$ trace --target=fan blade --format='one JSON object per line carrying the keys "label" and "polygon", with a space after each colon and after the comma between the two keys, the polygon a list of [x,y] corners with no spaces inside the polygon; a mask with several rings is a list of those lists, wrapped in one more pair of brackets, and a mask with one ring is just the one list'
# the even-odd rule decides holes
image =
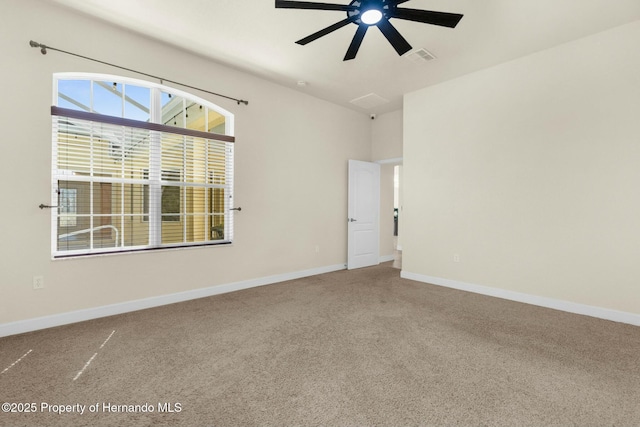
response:
{"label": "fan blade", "polygon": [[344,61],[350,60],[355,58],[367,31],[369,26],[365,24],[359,25],[345,56],[343,60]]}
{"label": "fan blade", "polygon": [[455,28],[463,16],[460,14],[440,12],[405,8],[398,8],[393,10],[390,17],[395,18],[442,26],[451,28]]}
{"label": "fan blade", "polygon": [[280,0],[275,0],[275,7],[278,8],[303,9],[326,10],[348,11],[352,11],[356,10],[356,7],[351,5],[346,5],[326,3],[318,3],[298,1]]}
{"label": "fan blade", "polygon": [[377,25],[380,30],[387,39],[391,44],[399,55],[402,55],[412,49],[411,45],[404,38],[390,22],[386,19],[382,19]]}
{"label": "fan blade", "polygon": [[343,27],[356,20],[358,16],[353,16],[355,17],[348,18],[342,21],[336,23],[319,31],[308,36],[300,40],[296,41],[296,43],[301,45],[305,45],[313,41],[334,31]]}

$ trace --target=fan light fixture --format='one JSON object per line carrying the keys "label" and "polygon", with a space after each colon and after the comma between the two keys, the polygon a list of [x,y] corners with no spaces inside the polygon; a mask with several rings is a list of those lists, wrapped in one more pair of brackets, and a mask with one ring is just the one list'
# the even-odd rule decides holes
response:
{"label": "fan light fixture", "polygon": [[361,17],[361,21],[366,24],[368,25],[372,25],[376,24],[382,19],[383,15],[381,11],[377,9],[370,9],[362,13]]}

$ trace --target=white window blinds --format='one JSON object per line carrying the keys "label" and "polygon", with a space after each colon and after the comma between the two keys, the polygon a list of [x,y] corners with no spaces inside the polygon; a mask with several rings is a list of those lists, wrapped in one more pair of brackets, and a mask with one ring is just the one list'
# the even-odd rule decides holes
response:
{"label": "white window blinds", "polygon": [[233,238],[233,216],[230,211],[233,203],[233,137],[208,132],[104,115],[54,106],[52,110],[53,126],[53,191],[57,204],[52,218],[54,231],[52,250],[55,257],[72,256],[95,253],[129,251],[168,247],[229,243]]}

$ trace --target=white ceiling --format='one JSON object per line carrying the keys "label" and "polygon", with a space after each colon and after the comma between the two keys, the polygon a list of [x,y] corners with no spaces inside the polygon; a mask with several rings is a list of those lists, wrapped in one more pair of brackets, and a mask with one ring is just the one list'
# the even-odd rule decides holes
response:
{"label": "white ceiling", "polygon": [[[368,31],[356,58],[346,62],[342,60],[356,29],[356,24],[350,24],[305,46],[296,45],[295,41],[345,18],[347,13],[337,11],[276,9],[272,0],[53,0],[62,5],[176,46],[306,93],[366,113],[382,113],[402,108],[402,94],[640,19],[640,0],[412,0],[399,6],[465,14],[457,27],[453,29],[394,19],[392,23],[415,49],[400,58],[377,28]],[[358,107],[349,101],[372,94],[390,102],[370,108]],[[419,48],[424,48],[436,56],[435,60],[419,63],[410,60],[406,57]],[[350,0],[318,0],[325,2],[348,4]],[[307,81],[307,86],[299,87],[297,81]],[[594,52],[593,60],[598,61],[598,52]]]}

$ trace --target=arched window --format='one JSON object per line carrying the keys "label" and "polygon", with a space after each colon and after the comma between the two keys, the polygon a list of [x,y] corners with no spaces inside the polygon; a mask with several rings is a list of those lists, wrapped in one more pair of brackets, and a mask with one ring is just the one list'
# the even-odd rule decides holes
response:
{"label": "arched window", "polygon": [[54,74],[52,196],[55,206],[52,217],[52,252],[55,257],[75,256],[95,253],[130,251],[157,248],[230,243],[233,238],[232,206],[233,202],[233,115],[220,107],[190,94],[158,84],[116,76],[72,73]]}

